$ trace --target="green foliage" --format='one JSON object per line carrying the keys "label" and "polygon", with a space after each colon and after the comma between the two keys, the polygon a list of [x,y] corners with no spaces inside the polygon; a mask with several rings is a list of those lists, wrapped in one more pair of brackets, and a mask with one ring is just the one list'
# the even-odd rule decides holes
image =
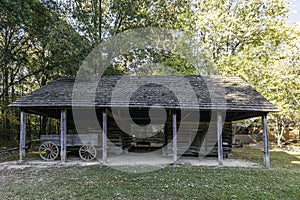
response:
{"label": "green foliage", "polygon": [[171,55],[160,63],[162,66],[162,68],[158,74],[172,75],[176,74],[181,75],[194,75],[196,71],[196,69],[192,64],[187,62],[186,59],[184,59],[175,54],[174,54],[172,55]]}
{"label": "green foliage", "polygon": [[195,17],[195,29],[201,48],[216,66],[221,74],[228,75],[238,76],[247,82],[251,83],[255,89],[256,89],[282,111],[272,116],[277,118],[283,123],[289,121],[295,121],[300,119],[300,106],[299,102],[300,96],[300,74],[299,55],[300,29],[295,25],[291,25],[287,24],[286,20],[289,13],[289,2],[285,0],[280,1],[272,0],[265,1],[261,0],[248,1],[244,0],[240,0],[220,1],[215,0],[211,1],[201,1],[196,8],[198,13]]}
{"label": "green foliage", "polygon": [[40,85],[44,85],[49,81],[56,77],[68,74],[74,74],[79,65],[79,62],[82,58],[81,53],[84,46],[81,37],[75,32],[70,27],[66,22],[58,18],[56,14],[44,6],[40,1],[22,0],[13,1],[9,0],[0,1],[0,10],[1,14],[0,21],[0,88],[0,95],[1,105],[0,110],[2,118],[0,121],[0,139],[14,139],[18,132],[19,128],[16,123],[18,112],[7,106],[21,96],[36,89]]}
{"label": "green foliage", "polygon": [[[87,40],[91,43],[91,47],[95,47],[102,42],[108,40],[117,34],[132,29],[146,27],[159,27],[178,30],[188,30],[191,25],[190,19],[191,13],[191,3],[182,0],[170,1],[166,0],[162,1],[154,1],[150,0],[142,1],[136,1],[120,0],[116,1],[96,0],[91,2],[71,0],[65,3],[58,4],[57,14],[62,18],[66,18],[76,32],[83,36]],[[146,58],[144,53],[148,50],[142,52],[138,50],[134,52],[127,52],[120,58],[123,62],[111,63],[104,75],[123,74],[132,71],[132,68],[139,68],[142,66],[133,66],[140,64],[132,61],[135,60],[146,60],[151,61],[159,59],[160,55],[149,53]]]}

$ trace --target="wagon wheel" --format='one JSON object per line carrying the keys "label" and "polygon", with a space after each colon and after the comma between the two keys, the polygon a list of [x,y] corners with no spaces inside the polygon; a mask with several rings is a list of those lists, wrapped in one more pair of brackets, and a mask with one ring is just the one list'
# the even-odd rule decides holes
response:
{"label": "wagon wheel", "polygon": [[96,158],[96,154],[97,154],[96,148],[92,145],[86,144],[88,145],[84,145],[80,147],[79,152],[80,158],[86,161],[90,161]]}
{"label": "wagon wheel", "polygon": [[54,143],[50,141],[49,141],[42,143],[39,148],[39,153],[40,157],[44,160],[50,161],[54,160],[58,157],[59,153],[59,149],[57,145]]}

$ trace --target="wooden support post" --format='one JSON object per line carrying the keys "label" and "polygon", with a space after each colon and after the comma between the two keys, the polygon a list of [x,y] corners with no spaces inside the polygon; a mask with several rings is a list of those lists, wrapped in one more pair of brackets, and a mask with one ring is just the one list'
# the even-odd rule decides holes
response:
{"label": "wooden support post", "polygon": [[67,129],[67,111],[68,110],[65,109],[61,110],[61,150],[60,154],[61,158],[61,161],[64,162],[66,161],[66,155],[67,143],[66,139]]}
{"label": "wooden support post", "polygon": [[218,111],[217,114],[217,132],[218,148],[218,163],[219,165],[223,165],[223,155],[222,138],[222,113]]}
{"label": "wooden support post", "polygon": [[102,137],[102,155],[103,163],[106,163],[107,161],[107,114],[105,110],[103,113],[103,125],[102,130],[103,128]]}
{"label": "wooden support post", "polygon": [[20,161],[24,161],[25,157],[25,147],[26,131],[26,113],[23,111],[21,111],[20,118],[20,136],[19,153],[19,157]]}
{"label": "wooden support post", "polygon": [[177,163],[177,119],[176,112],[174,112],[173,115],[173,164],[176,165]]}
{"label": "wooden support post", "polygon": [[[163,156],[167,156],[168,154],[168,135],[167,128],[165,128],[164,131],[164,146],[162,150],[163,152]],[[165,126],[167,126],[166,124]]]}
{"label": "wooden support post", "polygon": [[167,156],[168,154],[168,124],[169,120],[171,117],[171,115],[170,117],[168,113],[164,128],[164,145],[162,150],[163,152],[163,156]]}
{"label": "wooden support post", "polygon": [[269,155],[268,138],[268,131],[267,118],[267,114],[264,114],[262,117],[262,121],[263,133],[264,149],[264,160],[265,166],[266,168],[270,168],[270,159]]}

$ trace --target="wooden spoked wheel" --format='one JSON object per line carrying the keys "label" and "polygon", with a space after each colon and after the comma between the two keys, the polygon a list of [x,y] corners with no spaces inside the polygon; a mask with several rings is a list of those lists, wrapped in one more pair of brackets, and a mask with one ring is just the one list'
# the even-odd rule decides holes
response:
{"label": "wooden spoked wheel", "polygon": [[80,158],[86,161],[90,161],[95,159],[97,154],[96,148],[92,145],[89,144],[81,146],[79,150],[79,154]]}
{"label": "wooden spoked wheel", "polygon": [[54,143],[50,141],[49,141],[42,143],[39,148],[39,153],[40,157],[44,160],[50,161],[54,160],[58,157],[59,153],[59,149],[57,145]]}

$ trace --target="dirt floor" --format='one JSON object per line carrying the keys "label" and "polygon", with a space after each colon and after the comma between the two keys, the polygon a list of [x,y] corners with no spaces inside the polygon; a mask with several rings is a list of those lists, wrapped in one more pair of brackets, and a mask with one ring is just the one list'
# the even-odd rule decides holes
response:
{"label": "dirt floor", "polygon": [[[141,153],[127,153],[129,154],[115,155],[108,155],[107,163],[103,163],[101,159],[94,161],[89,162],[83,161],[76,157],[69,157],[67,161],[63,163],[59,160],[55,161],[45,161],[37,159],[32,159],[22,162],[15,161],[7,162],[0,163],[0,170],[4,170],[32,168],[41,169],[52,167],[59,167],[78,166],[101,165],[105,165],[114,168],[119,169],[123,169],[124,166],[145,166],[152,167],[151,172],[153,169],[153,167],[160,168],[169,165],[173,164],[172,160],[172,156],[162,156],[157,153],[149,153],[145,154]],[[187,157],[181,156],[178,160],[176,164],[180,165],[182,164],[187,165],[198,166],[221,167],[236,167],[257,168],[262,167],[261,165],[245,160],[238,159],[224,158],[223,165],[219,165],[216,157],[207,157],[203,158],[191,157]]]}

